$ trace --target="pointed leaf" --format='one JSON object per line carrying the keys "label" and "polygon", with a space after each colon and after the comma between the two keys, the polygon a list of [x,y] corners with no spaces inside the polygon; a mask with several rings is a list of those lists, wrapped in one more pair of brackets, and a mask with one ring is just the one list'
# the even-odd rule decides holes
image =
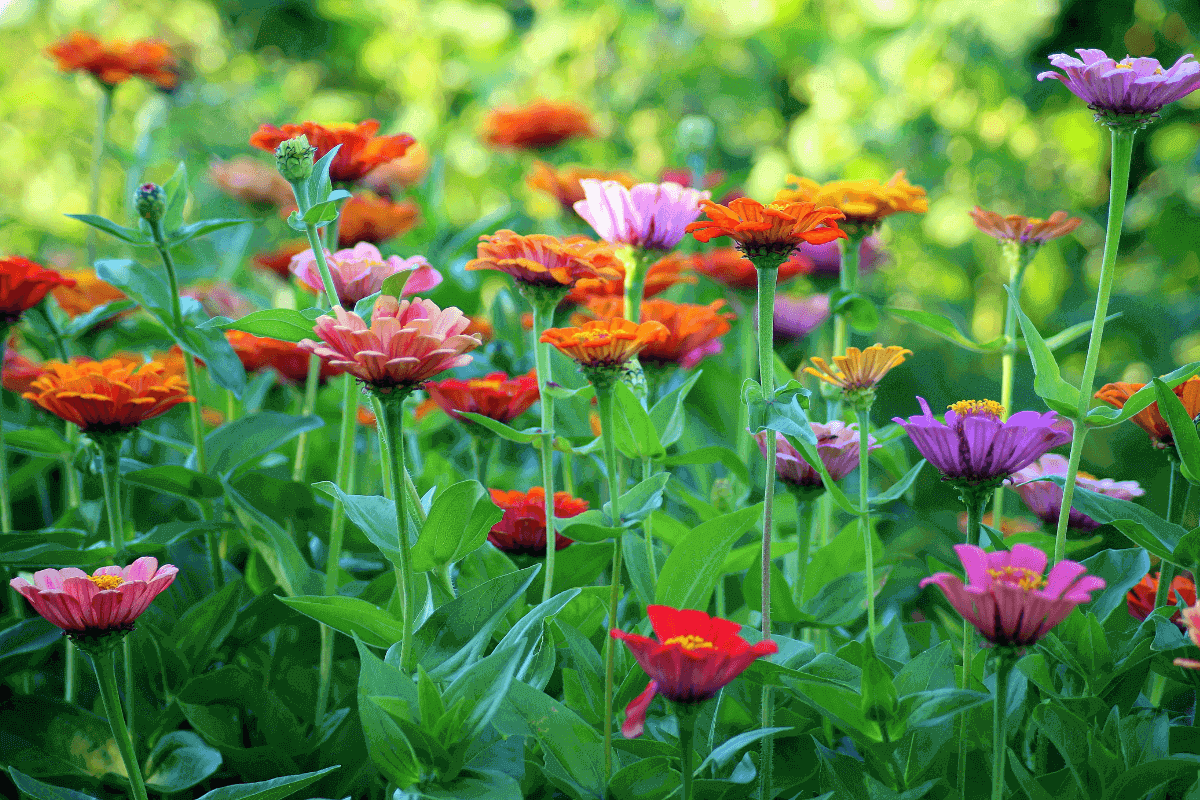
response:
{"label": "pointed leaf", "polygon": [[121,226],[103,217],[87,214],[76,215],[71,213],[66,216],[84,223],[122,241],[137,245],[150,245],[151,241],[143,234],[137,230]]}
{"label": "pointed leaf", "polygon": [[446,488],[435,497],[419,536],[412,549],[412,569],[416,572],[428,571],[459,560],[486,542],[490,529],[503,518],[503,511],[492,502],[488,491],[475,480],[460,482]]}
{"label": "pointed leaf", "polygon": [[282,777],[260,782],[226,786],[215,789],[203,795],[199,800],[280,800],[315,782],[328,773],[340,768],[340,765],[334,765],[318,771]]}
{"label": "pointed leaf", "polygon": [[720,570],[734,543],[762,517],[762,503],[711,519],[696,528],[674,547],[660,571],[655,602],[677,608],[706,609],[720,574]]}
{"label": "pointed leaf", "polygon": [[1196,423],[1188,414],[1182,402],[1172,389],[1159,378],[1153,378],[1151,382],[1155,389],[1159,411],[1169,424],[1179,460],[1180,472],[1190,484],[1200,484],[1200,436],[1197,432]]}
{"label": "pointed leaf", "polygon": [[[1098,406],[1090,411],[1087,416],[1087,423],[1093,427],[1105,427],[1117,424],[1126,420],[1153,404],[1157,401],[1157,391],[1153,383],[1148,383],[1130,397],[1123,407],[1119,409],[1105,405]],[[1200,373],[1200,362],[1192,362],[1158,379],[1172,389],[1183,382]]]}
{"label": "pointed leaf", "polygon": [[1050,409],[1073,418],[1079,413],[1080,391],[1061,378],[1059,367],[1052,352],[1035,327],[1021,309],[1018,299],[1010,287],[1006,287],[1013,307],[1020,323],[1035,374],[1034,389]]}
{"label": "pointed leaf", "polygon": [[962,333],[954,322],[939,314],[918,310],[890,307],[886,310],[892,315],[899,317],[915,324],[967,350],[981,353],[996,352],[1003,348],[1004,343],[1003,337],[999,337],[987,343],[977,343]]}

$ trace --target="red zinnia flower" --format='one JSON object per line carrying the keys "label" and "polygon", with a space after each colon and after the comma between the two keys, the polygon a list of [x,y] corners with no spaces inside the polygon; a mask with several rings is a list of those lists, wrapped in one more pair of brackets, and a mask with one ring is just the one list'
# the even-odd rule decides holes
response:
{"label": "red zinnia flower", "polygon": [[46,53],[56,59],[60,72],[85,71],[107,86],[114,86],[136,75],[146,79],[165,91],[177,86],[176,60],[169,46],[159,40],[145,39],[130,42],[116,41],[105,43],[88,33],[77,31],[46,49]]}
{"label": "red zinnia flower", "polygon": [[252,259],[253,265],[273,273],[285,281],[291,279],[290,266],[293,256],[311,249],[307,241],[295,240],[286,243],[275,250],[256,254]]}
{"label": "red zinnia flower", "polygon": [[526,106],[517,108],[505,107],[492,109],[484,120],[482,138],[493,146],[516,149],[534,150],[553,146],[571,138],[595,135],[588,112],[573,104],[539,99]]}
{"label": "red zinnia flower", "polygon": [[777,652],[778,648],[774,641],[766,640],[751,645],[741,637],[739,624],[696,610],[680,610],[660,605],[649,605],[646,610],[657,639],[612,629],[609,635],[624,642],[642,668],[651,678],[646,690],[627,706],[621,733],[628,739],[640,736],[644,727],[646,712],[656,693],[661,693],[670,700],[679,703],[698,703],[715,696],[720,689],[740,675],[757,658]]}
{"label": "red zinnia flower", "polygon": [[[1126,594],[1127,606],[1130,615],[1144,621],[1155,608],[1154,602],[1159,583],[1160,573],[1148,574]],[[1168,594],[1167,603],[1172,606],[1176,606],[1181,596],[1188,606],[1194,606],[1197,601],[1196,587],[1193,580],[1182,574],[1172,579]],[[1182,631],[1186,632],[1186,627],[1179,610],[1175,610],[1170,619]]]}
{"label": "red zinnia flower", "polygon": [[512,377],[503,372],[493,372],[481,378],[463,380],[452,378],[426,384],[425,389],[434,403],[457,421],[465,421],[460,412],[476,413],[507,424],[528,409],[540,397],[535,370],[526,374]]}
{"label": "red zinnia flower", "polygon": [[15,323],[25,311],[41,302],[49,291],[57,286],[75,286],[74,280],[20,256],[0,257],[0,325]]}
{"label": "red zinnia flower", "polygon": [[[307,377],[310,353],[300,348],[298,344],[266,337],[260,337],[238,330],[226,330],[226,337],[247,373],[254,373],[273,368],[284,380],[293,383],[303,383]],[[342,374],[343,370],[322,360],[319,375],[321,380]]]}
{"label": "red zinnia flower", "polygon": [[[545,494],[543,487],[533,487],[527,492],[489,489],[493,502],[505,512],[501,521],[494,525],[488,536],[488,541],[505,553],[535,556],[545,556],[547,541],[546,531]],[[565,492],[556,492],[554,496],[554,518],[558,520],[575,516],[587,510],[588,503]],[[555,531],[555,550],[560,550],[574,542]]]}
{"label": "red zinnia flower", "polygon": [[289,123],[281,128],[265,124],[250,138],[250,145],[272,153],[282,142],[304,134],[310,145],[317,148],[314,158],[318,161],[336,146],[342,145],[330,166],[329,178],[333,182],[349,183],[359,181],[374,169],[394,159],[402,157],[415,140],[410,135],[375,136],[381,124],[372,118],[357,125],[339,125],[326,127],[310,121],[298,125]]}

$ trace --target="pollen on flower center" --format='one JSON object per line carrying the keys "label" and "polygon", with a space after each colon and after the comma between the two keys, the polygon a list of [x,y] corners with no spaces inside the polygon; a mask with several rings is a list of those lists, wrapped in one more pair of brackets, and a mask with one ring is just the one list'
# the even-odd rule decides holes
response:
{"label": "pollen on flower center", "polygon": [[497,380],[479,379],[472,379],[467,381],[468,388],[473,389],[483,389],[500,390],[502,386],[502,381]]}
{"label": "pollen on flower center", "polygon": [[697,635],[691,634],[672,637],[663,642],[663,645],[668,645],[675,644],[687,650],[706,649],[712,649],[715,647],[712,643]]}
{"label": "pollen on flower center", "polygon": [[1016,586],[1024,590],[1029,591],[1040,589],[1047,585],[1044,576],[1040,573],[1028,568],[1007,566],[1002,569],[988,569],[986,573],[997,583],[1004,583]]}
{"label": "pollen on flower center", "polygon": [[575,343],[581,344],[596,343],[607,341],[610,337],[609,332],[596,330],[582,330],[575,333],[573,337]]}
{"label": "pollen on flower center", "polygon": [[88,576],[88,580],[92,581],[101,591],[116,589],[125,582],[119,575],[95,575],[93,576]]}
{"label": "pollen on flower center", "polygon": [[992,417],[998,420],[1004,412],[1004,407],[996,401],[986,400],[963,400],[948,406],[948,410],[954,412],[958,417],[977,416],[985,416]]}

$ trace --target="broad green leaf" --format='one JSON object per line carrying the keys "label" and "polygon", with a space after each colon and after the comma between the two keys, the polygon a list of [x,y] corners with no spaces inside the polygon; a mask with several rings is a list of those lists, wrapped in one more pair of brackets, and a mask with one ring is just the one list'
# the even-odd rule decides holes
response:
{"label": "broad green leaf", "polygon": [[314,485],[315,489],[339,500],[344,506],[347,516],[396,568],[402,568],[402,559],[397,533],[395,506],[394,501],[378,495],[367,496],[346,494],[332,482],[324,481]]}
{"label": "broad green leaf", "polygon": [[338,202],[335,200],[328,200],[328,201],[317,203],[308,209],[301,217],[302,221],[307,225],[311,224],[321,226],[338,219]]}
{"label": "broad green leaf", "polygon": [[51,427],[23,428],[12,428],[6,424],[4,430],[4,442],[6,447],[31,455],[57,459],[69,457],[73,455],[71,446],[66,442],[58,432]]}
{"label": "broad green leaf", "polygon": [[249,219],[213,219],[197,221],[180,227],[168,234],[166,238],[169,246],[177,245],[195,238],[201,237],[222,229],[251,222]]}
{"label": "broad green leaf", "polygon": [[10,765],[8,772],[20,792],[36,800],[98,800],[91,795],[45,783],[22,773]]}
{"label": "broad green leaf", "polygon": [[258,336],[272,338],[295,343],[314,336],[314,321],[324,313],[321,309],[310,308],[302,311],[287,309],[271,309],[256,311],[237,320],[230,320],[224,317],[216,317],[201,326],[243,331]]}
{"label": "broad green leaf", "polygon": [[617,449],[628,459],[656,458],[664,452],[653,422],[649,414],[627,384],[618,381],[613,390],[613,418],[615,430],[607,433],[613,435]]}
{"label": "broad green leaf", "polygon": [[830,313],[843,315],[847,320],[851,328],[860,333],[870,333],[878,327],[880,321],[878,310],[873,302],[862,294],[850,292],[841,289],[837,289],[830,293]]}
{"label": "broad green leaf", "polygon": [[576,714],[548,695],[521,682],[514,682],[509,689],[508,705],[523,718],[540,745],[548,766],[557,766],[562,774],[568,777],[582,796],[598,798],[604,796],[603,743],[599,734]]}
{"label": "broad green leaf", "polygon": [[881,505],[899,499],[909,488],[927,462],[923,459],[913,467],[898,481],[886,491],[870,498],[869,503],[873,505]]}
{"label": "broad green leaf", "polygon": [[901,701],[899,715],[907,724],[908,728],[934,727],[947,724],[960,714],[970,709],[989,703],[992,698],[986,693],[949,687],[931,690],[914,692],[907,695]]}
{"label": "broad green leaf", "polygon": [[84,223],[122,241],[137,245],[149,245],[153,243],[140,231],[119,225],[103,217],[87,214],[67,214],[66,216]]}
{"label": "broad green leaf", "polygon": [[669,473],[664,472],[653,475],[621,494],[619,500],[620,520],[614,520],[610,503],[605,503],[602,509],[609,521],[615,522],[624,527],[628,527],[640,521],[663,504],[662,494],[671,477]]}
{"label": "broad green leaf", "polygon": [[1181,400],[1170,387],[1158,378],[1153,378],[1151,382],[1156,392],[1158,409],[1170,426],[1176,453],[1179,457],[1179,468],[1182,475],[1190,484],[1200,484],[1200,441],[1195,422],[1188,413]]}
{"label": "broad green leaf", "polygon": [[360,663],[357,691],[358,711],[369,756],[375,765],[389,781],[402,788],[407,788],[420,778],[424,769],[407,737],[389,711],[401,712],[393,702],[386,711],[376,700],[382,697],[396,698],[398,702],[406,704],[412,713],[403,716],[413,719],[419,704],[416,688],[410,677],[379,658],[360,641],[356,640]]}
{"label": "broad green leaf", "polygon": [[1042,398],[1050,409],[1073,418],[1079,413],[1080,391],[1061,378],[1059,367],[1052,352],[1033,324],[1020,308],[1019,300],[1010,287],[1006,287],[1022,330],[1033,366],[1035,376],[1034,383],[1035,393]]}
{"label": "broad green leaf", "polygon": [[607,515],[599,510],[593,509],[582,514],[556,521],[558,532],[567,537],[576,541],[590,543],[601,542],[620,537],[628,529],[624,527],[613,527],[606,524],[610,521]]}
{"label": "broad green leaf", "polygon": [[[1090,319],[1073,325],[1046,339],[1045,343],[1051,351],[1057,350],[1089,332],[1093,324]],[[1120,317],[1122,313],[1115,313],[1107,317],[1105,321],[1110,322]]]}
{"label": "broad green leaf", "polygon": [[616,771],[612,776],[608,785],[608,796],[620,800],[649,800],[653,798],[667,798],[679,789],[682,780],[680,772],[672,766],[673,759],[662,756],[653,756],[636,761]]}
{"label": "broad green leaf", "polygon": [[403,639],[403,624],[387,612],[361,599],[337,595],[333,596],[314,596],[280,597],[281,601],[299,612],[348,636],[356,636],[370,647],[387,648]]}
{"label": "broad green leaf", "polygon": [[[1076,485],[1071,507],[1102,524],[1111,523],[1136,544],[1146,549],[1149,553],[1186,569],[1191,569],[1194,565],[1177,556],[1175,552],[1187,531],[1179,525],[1168,522],[1147,509],[1132,502],[1092,492]],[[1061,487],[1065,486],[1065,476],[1052,476],[1048,479]]]}
{"label": "broad green leaf", "polygon": [[183,791],[194,786],[212,775],[222,765],[222,757],[219,751],[211,747],[198,735],[191,731],[173,731],[159,739],[150,755],[150,767],[146,770],[145,781],[148,789],[165,794]]}
{"label": "broad green leaf", "polygon": [[[324,425],[324,420],[318,416],[294,416],[274,411],[260,411],[227,423],[205,436],[205,445],[209,473],[227,478],[305,432],[314,430]],[[195,458],[193,454],[187,461],[188,469],[195,469]]]}
{"label": "broad green leaf", "polygon": [[503,511],[492,502],[488,491],[476,481],[464,481],[447,487],[434,498],[426,521],[412,550],[412,569],[417,572],[423,572],[457,561],[484,543],[490,530],[503,516]]}
{"label": "broad green leaf", "polygon": [[716,768],[722,767],[747,746],[768,736],[787,731],[792,729],[785,727],[771,727],[767,728],[760,728],[739,734],[725,741],[713,749],[695,770],[694,775],[699,776],[703,774],[706,767],[710,765]]}
{"label": "broad green leaf", "polygon": [[711,595],[720,576],[720,570],[734,543],[762,517],[762,503],[712,519],[697,527],[673,549],[660,570],[655,602],[677,608],[707,609]]}
{"label": "broad green leaf", "polygon": [[312,172],[304,185],[305,193],[309,207],[327,201],[330,196],[332,187],[329,175],[330,165],[343,145],[338,144],[326,154],[314,163]]}
{"label": "broad green leaf", "polygon": [[98,306],[83,314],[79,315],[72,319],[63,327],[62,334],[66,339],[74,339],[86,332],[99,323],[113,318],[136,307],[136,302],[127,299],[115,301]]}
{"label": "broad green leaf", "polygon": [[0,661],[32,653],[58,642],[64,637],[61,630],[40,616],[33,616],[16,623],[0,631]]}
{"label": "broad green leaf", "polygon": [[315,782],[325,775],[340,768],[339,764],[318,771],[282,777],[260,782],[226,786],[215,789],[203,795],[199,800],[281,800]]}
{"label": "broad green leaf", "polygon": [[1005,346],[1003,336],[986,343],[977,343],[961,332],[955,323],[940,314],[917,310],[890,307],[886,310],[892,315],[899,317],[915,324],[967,350],[982,353],[997,352]]}
{"label": "broad green leaf", "polygon": [[[1157,390],[1153,384],[1146,384],[1131,396],[1129,400],[1119,409],[1103,405],[1096,407],[1089,412],[1086,419],[1087,423],[1093,427],[1107,427],[1125,421],[1156,402],[1157,398]],[[1200,372],[1200,362],[1192,362],[1158,379],[1172,389]]]}
{"label": "broad green leaf", "polygon": [[182,225],[183,219],[183,213],[188,198],[187,175],[186,164],[181,161],[169,180],[161,186],[166,198],[166,208],[162,221],[164,230],[171,231]]}
{"label": "broad green leaf", "polygon": [[180,497],[195,499],[208,499],[222,496],[223,490],[220,482],[205,474],[177,465],[163,465],[124,473],[122,477],[125,483]]}
{"label": "broad green leaf", "polygon": [[1105,586],[1086,608],[1102,622],[1116,609],[1124,606],[1127,592],[1145,576],[1150,568],[1150,561],[1146,551],[1140,548],[1122,550],[1106,549],[1080,562],[1087,567],[1088,574],[1098,576],[1105,580]]}
{"label": "broad green leaf", "polygon": [[668,447],[678,441],[683,434],[686,421],[684,401],[704,370],[695,370],[683,383],[654,404],[649,413],[658,435],[659,440],[663,447]]}
{"label": "broad green leaf", "polygon": [[540,429],[531,428],[524,431],[519,431],[503,423],[473,412],[460,412],[462,416],[502,437],[507,440],[523,444],[531,443],[538,440],[541,436]]}
{"label": "broad green leaf", "polygon": [[[772,562],[771,569],[770,604],[772,619],[780,622],[792,624],[806,621],[806,617],[795,604],[791,587],[776,564]],[[762,612],[762,589],[761,552],[758,557],[746,570],[743,585],[743,593],[747,608],[752,611]],[[761,551],[761,544],[753,549]],[[771,557],[777,556],[773,548]]]}

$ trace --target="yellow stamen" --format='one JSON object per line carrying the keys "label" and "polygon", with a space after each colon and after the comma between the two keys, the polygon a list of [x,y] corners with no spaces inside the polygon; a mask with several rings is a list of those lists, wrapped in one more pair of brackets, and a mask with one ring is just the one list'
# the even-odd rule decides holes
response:
{"label": "yellow stamen", "polygon": [[706,648],[711,649],[715,647],[712,643],[699,636],[690,634],[670,638],[663,642],[664,645],[676,644],[687,650],[693,650]]}
{"label": "yellow stamen", "polygon": [[1024,590],[1029,591],[1040,589],[1047,585],[1043,575],[1028,568],[1007,566],[999,570],[988,568],[987,572],[994,582],[1000,582],[1016,586]]}
{"label": "yellow stamen", "polygon": [[609,332],[605,331],[587,330],[589,331],[580,330],[573,335],[574,343],[580,344],[607,341],[610,337]]}
{"label": "yellow stamen", "polygon": [[101,591],[115,589],[122,585],[124,581],[119,575],[100,575],[98,576],[89,576],[89,580],[93,582]]}
{"label": "yellow stamen", "polygon": [[990,416],[998,419],[1004,414],[1004,406],[997,402],[985,399],[986,400],[965,400],[957,402],[947,407],[951,411],[960,417],[973,416]]}
{"label": "yellow stamen", "polygon": [[499,380],[476,379],[472,379],[467,382],[468,388],[473,389],[484,389],[499,390],[503,383]]}

